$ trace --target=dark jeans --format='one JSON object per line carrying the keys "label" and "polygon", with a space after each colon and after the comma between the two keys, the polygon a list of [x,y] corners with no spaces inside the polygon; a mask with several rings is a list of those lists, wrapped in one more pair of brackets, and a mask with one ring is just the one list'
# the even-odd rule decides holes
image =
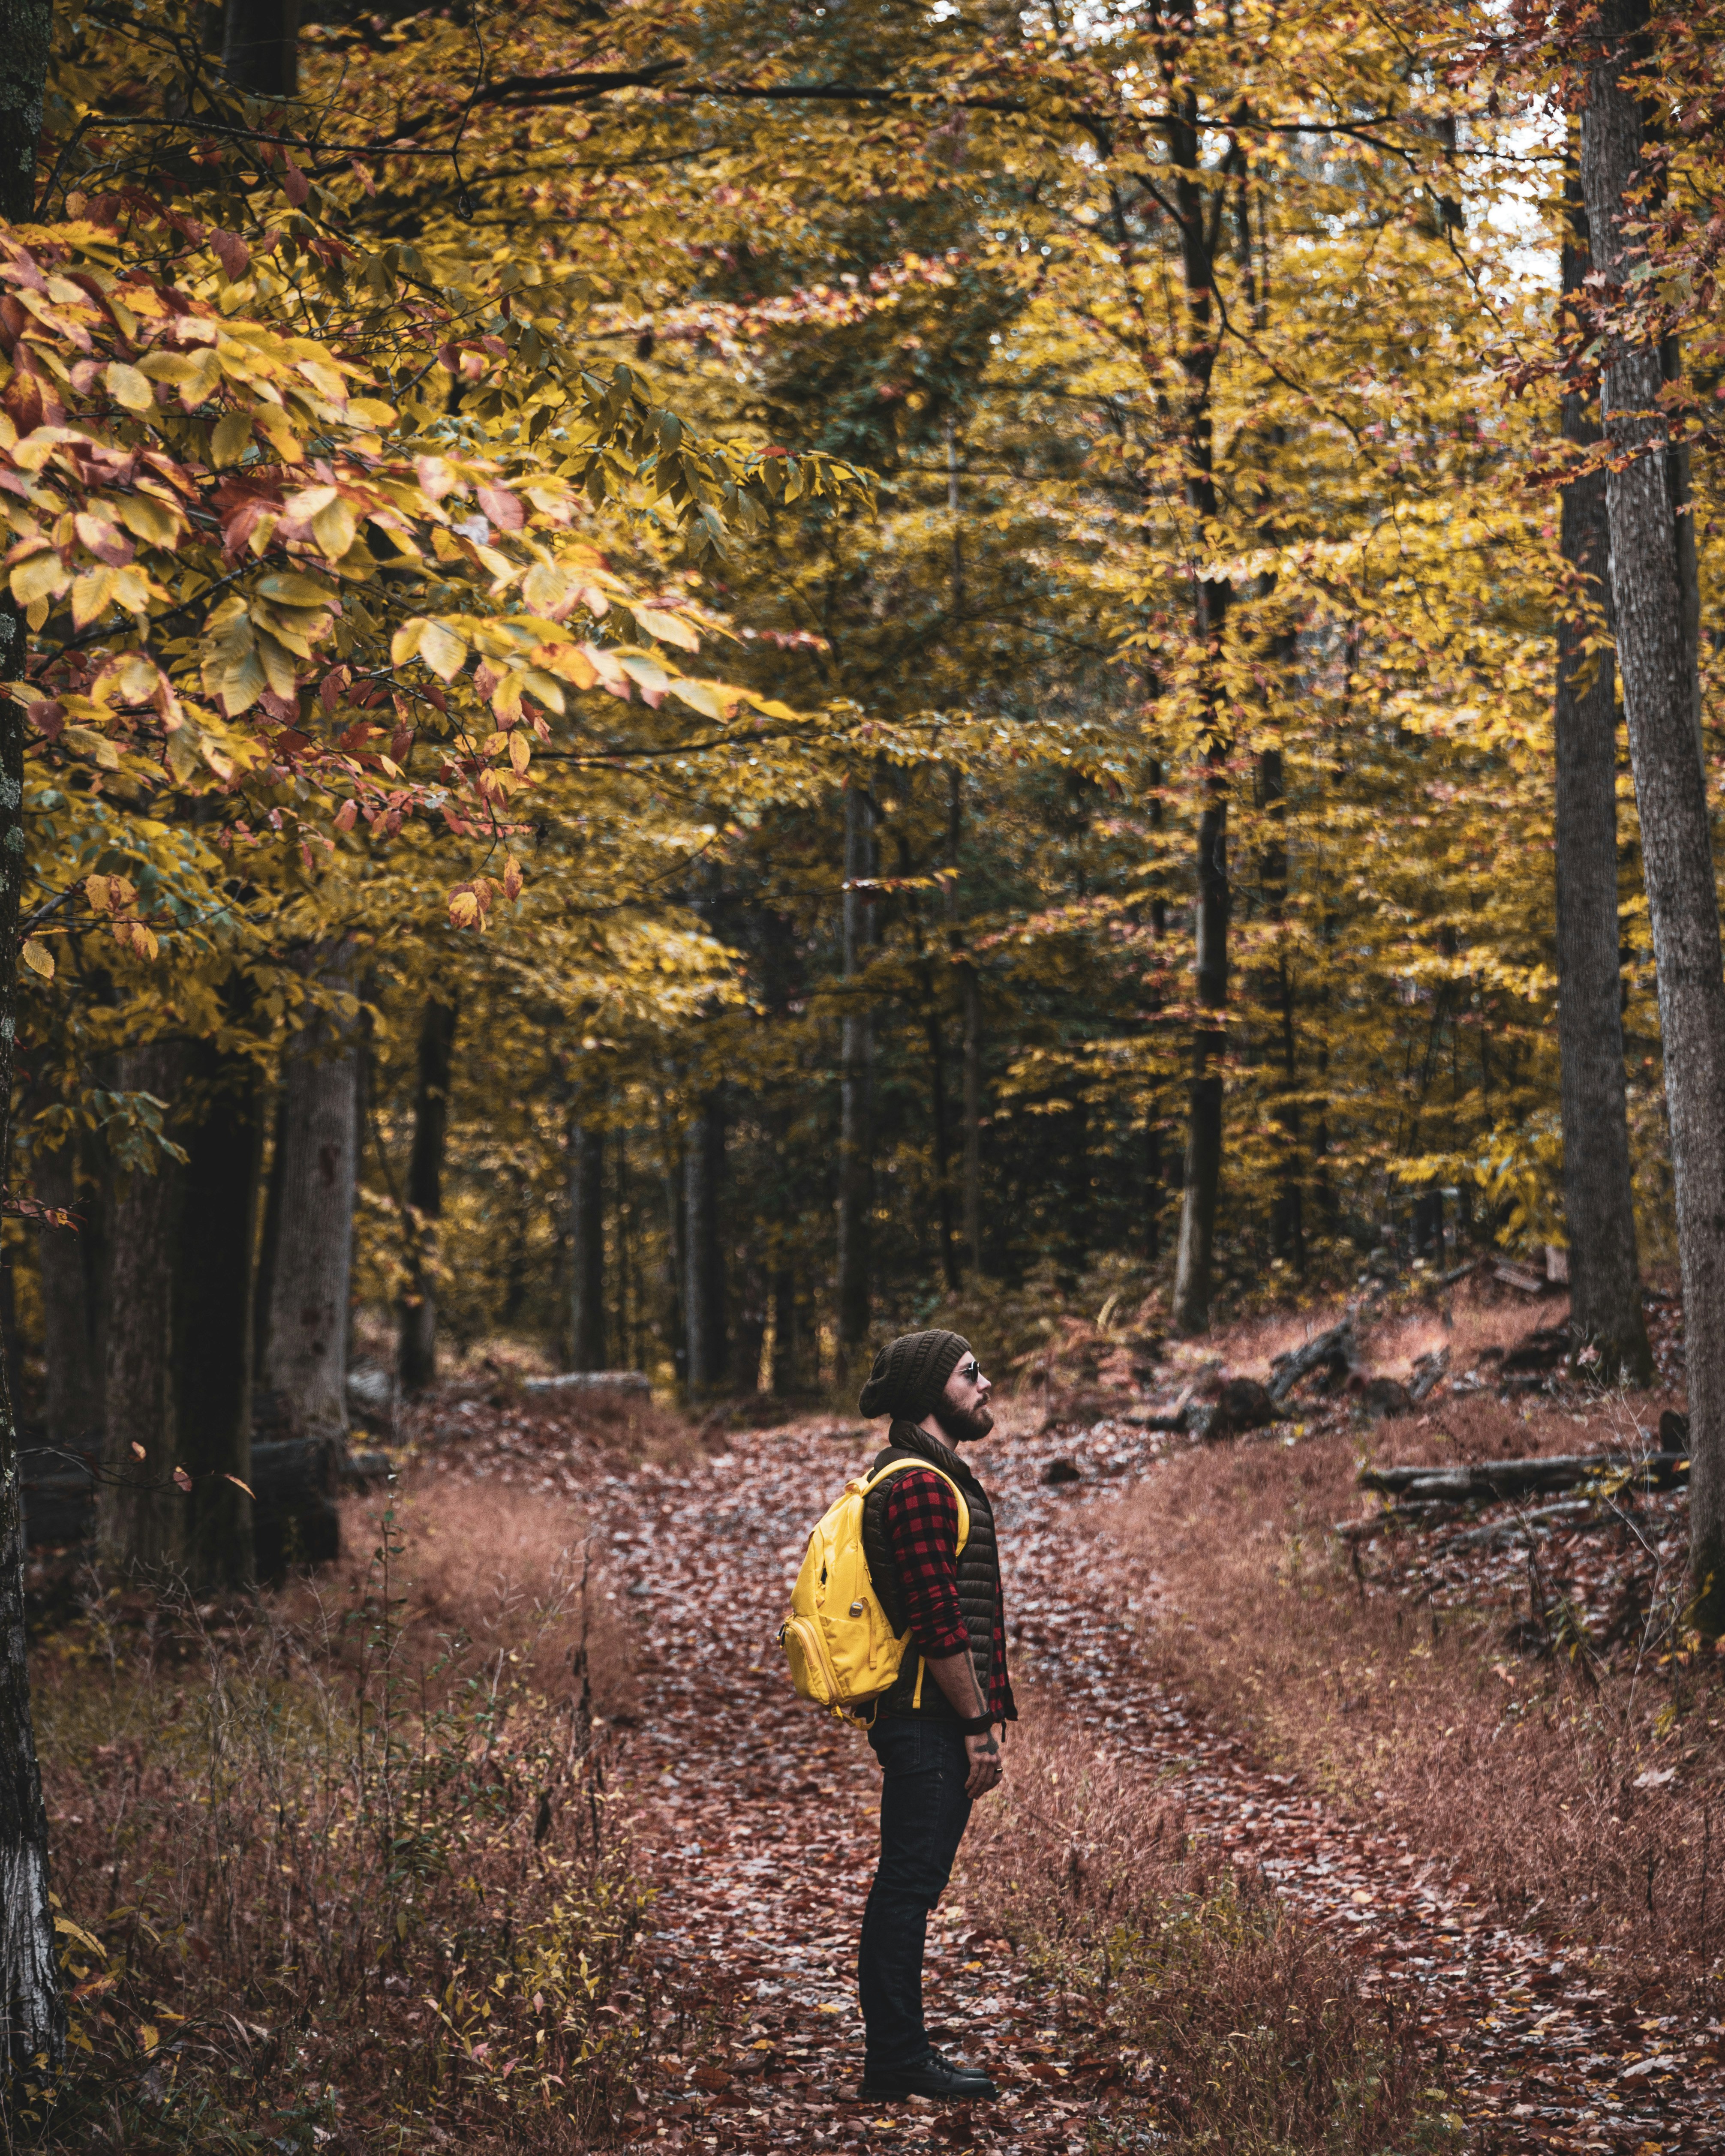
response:
{"label": "dark jeans", "polygon": [[919,2062],[930,2049],[922,2015],[922,1962],[927,1917],[945,1888],[972,1807],[964,1789],[970,1768],[966,1744],[955,1720],[880,1714],[868,1735],[883,1769],[880,1859],[866,1903],[859,1953],[859,1991],[866,2032],[865,2068],[886,2072]]}

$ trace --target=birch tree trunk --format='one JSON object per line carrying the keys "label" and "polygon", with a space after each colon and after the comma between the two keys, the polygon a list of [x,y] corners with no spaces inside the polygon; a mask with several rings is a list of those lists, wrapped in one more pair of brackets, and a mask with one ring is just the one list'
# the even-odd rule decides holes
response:
{"label": "birch tree trunk", "polygon": [[[104,1562],[123,1573],[158,1572],[176,1563],[182,1554],[185,1512],[183,1496],[170,1480],[178,1460],[173,1383],[174,1352],[172,1276],[182,1185],[182,1170],[171,1158],[159,1156],[149,1167],[134,1165],[121,1176],[114,1210],[105,1393],[104,1480],[98,1494],[98,1541]],[[119,1082],[122,1091],[147,1093],[172,1108],[179,1101],[188,1058],[184,1043],[162,1041],[126,1050],[120,1058]]]}
{"label": "birch tree trunk", "polygon": [[[23,1581],[23,1526],[13,1405],[0,1371],[0,2038],[8,2078],[16,2083],[40,2059],[56,2070],[64,2057],[66,2022],[58,1982],[49,1892],[48,1836],[28,1682]],[[35,208],[35,160],[52,25],[50,0],[0,0],[0,47],[8,56],[0,75],[0,218],[27,222]],[[23,718],[17,703],[0,696],[0,1181],[12,1158],[11,1128],[20,886],[26,832],[23,814]],[[8,593],[0,596],[0,680],[24,675],[24,621]]]}
{"label": "birch tree trunk", "polygon": [[568,1189],[571,1296],[570,1311],[571,1368],[577,1371],[600,1370],[607,1367],[604,1301],[603,1138],[600,1130],[578,1121],[571,1127]]}
{"label": "birch tree trunk", "polygon": [[411,1291],[403,1299],[398,1318],[398,1372],[403,1392],[414,1394],[433,1383],[436,1373],[436,1298],[431,1263],[435,1255],[441,1211],[441,1176],[446,1147],[456,1013],[452,1006],[434,997],[425,1006],[418,1043],[413,1138],[408,1178],[407,1202],[414,1215]]}
{"label": "birch tree trunk", "polygon": [[182,1172],[172,1320],[178,1459],[193,1485],[182,1500],[183,1564],[193,1591],[247,1589],[254,1581],[253,1501],[237,1483],[251,1484],[253,1347],[252,1292],[262,1132],[259,1080],[249,1057],[226,1057],[208,1043],[196,1055],[193,1074],[203,1098],[200,1119],[183,1135],[189,1158]]}
{"label": "birch tree trunk", "polygon": [[[284,1067],[280,1212],[273,1280],[265,1377],[295,1436],[341,1443],[347,1432],[346,1377],[352,1225],[357,1170],[357,1047],[352,1023],[323,1015],[299,1032]],[[322,954],[322,978],[327,987],[347,988],[352,948],[343,947]]]}
{"label": "birch tree trunk", "polygon": [[872,1194],[872,1018],[858,987],[867,940],[867,906],[864,895],[853,886],[874,876],[873,818],[867,794],[853,782],[845,793],[845,881],[842,910],[842,965],[846,994],[841,1033],[841,1080],[837,1271],[837,1358],[841,1383],[865,1351],[870,1317],[869,1215]]}
{"label": "birch tree trunk", "polygon": [[[1608,1382],[1650,1383],[1652,1361],[1642,1308],[1633,1203],[1622,1026],[1617,847],[1615,668],[1609,649],[1595,654],[1589,684],[1584,628],[1574,617],[1575,598],[1603,604],[1609,624],[1609,541],[1605,475],[1593,472],[1562,490],[1560,547],[1578,588],[1558,624],[1554,706],[1556,914],[1564,1187],[1573,1333],[1599,1351],[1599,1374]],[[1579,295],[1589,266],[1578,177],[1573,171],[1566,184],[1566,206],[1579,230],[1566,237],[1561,259],[1563,291]],[[1579,393],[1563,399],[1562,421],[1565,439],[1580,447],[1598,442],[1601,432]]]}
{"label": "birch tree trunk", "polygon": [[[1662,367],[1656,344],[1613,341],[1603,373],[1604,432],[1624,465],[1610,472],[1607,486],[1617,645],[1636,790],[1657,978],[1683,1289],[1691,1445],[1691,1562],[1698,1621],[1712,1634],[1725,1629],[1725,988],[1709,810],[1694,721],[1693,654],[1686,636],[1681,559],[1667,466],[1666,425],[1657,409]],[[1649,14],[1644,0],[1607,0],[1597,19],[1604,34],[1583,118],[1583,180],[1594,263],[1610,286],[1622,288],[1635,262],[1623,226],[1638,213],[1627,196],[1651,178],[1642,159],[1643,116],[1621,78],[1638,56]]]}

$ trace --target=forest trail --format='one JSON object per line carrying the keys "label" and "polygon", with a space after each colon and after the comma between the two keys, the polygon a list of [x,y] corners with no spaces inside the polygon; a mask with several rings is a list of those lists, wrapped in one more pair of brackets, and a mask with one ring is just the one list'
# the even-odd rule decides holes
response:
{"label": "forest trail", "polygon": [[[680,1472],[648,1467],[609,1481],[591,1501],[624,1598],[639,1611],[643,1722],[622,1750],[622,1775],[660,1893],[654,1921],[658,1959],[714,2003],[733,2001],[732,2046],[723,2064],[687,2068],[682,2087],[660,2082],[634,2132],[665,2148],[750,2150],[941,2140],[964,2146],[1070,2151],[1157,2145],[1132,2097],[1132,2066],[1097,2054],[1096,2031],[1066,2025],[1003,1942],[973,1935],[963,1907],[963,1866],[931,1928],[926,1994],[934,2039],[988,2067],[1003,2090],[999,2103],[951,2113],[924,2103],[864,2107],[855,2095],[861,2046],[853,1974],[856,1933],[874,1856],[878,1775],[865,1739],[797,1702],[781,1669],[774,1637],[809,1524],[870,1445],[837,1424],[736,1435],[729,1453]],[[1700,2028],[1645,2016],[1601,1989],[1579,1958],[1503,1928],[1389,1826],[1366,1828],[1328,1810],[1294,1778],[1264,1772],[1244,1745],[1160,1686],[1134,1651],[1148,1579],[1129,1583],[1122,1614],[1099,1625],[1091,1609],[1121,1604],[1119,1572],[1104,1573],[1113,1502],[1152,1462],[1142,1433],[1105,1421],[1082,1439],[996,1440],[977,1463],[995,1496],[1006,1556],[1014,1676],[1021,1705],[1040,1683],[1184,1804],[1189,1830],[1255,1863],[1291,1905],[1350,1943],[1369,1985],[1392,1988],[1445,2039],[1443,2081],[1470,2124],[1467,2148],[1481,2152],[1710,2149],[1725,2146],[1725,2093],[1712,2061],[1694,2059]],[[1057,1451],[1081,1465],[1078,1483],[1045,1488],[1040,1472]],[[692,1591],[664,1593],[667,1574]]]}

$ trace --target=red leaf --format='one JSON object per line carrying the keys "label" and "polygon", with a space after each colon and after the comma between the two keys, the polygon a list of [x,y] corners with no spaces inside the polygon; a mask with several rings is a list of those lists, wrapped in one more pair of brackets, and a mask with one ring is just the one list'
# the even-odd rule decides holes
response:
{"label": "red leaf", "polygon": [[310,181],[294,162],[290,153],[286,153],[281,182],[283,189],[291,204],[297,208],[302,207],[309,197]]}
{"label": "red leaf", "polygon": [[230,281],[238,280],[249,266],[250,250],[244,240],[237,235],[218,229],[213,229],[208,235],[209,244]]}
{"label": "red leaf", "polygon": [[224,1474],[223,1478],[228,1481],[255,1502],[254,1493],[247,1483],[238,1477],[230,1474]]}
{"label": "red leaf", "polygon": [[189,1492],[193,1486],[190,1476],[183,1468],[177,1466],[173,1471],[172,1479],[177,1486],[183,1491]]}
{"label": "red leaf", "polygon": [[514,531],[522,528],[524,515],[521,502],[516,495],[504,490],[482,485],[477,490],[478,501],[481,509],[492,523],[502,530]]}

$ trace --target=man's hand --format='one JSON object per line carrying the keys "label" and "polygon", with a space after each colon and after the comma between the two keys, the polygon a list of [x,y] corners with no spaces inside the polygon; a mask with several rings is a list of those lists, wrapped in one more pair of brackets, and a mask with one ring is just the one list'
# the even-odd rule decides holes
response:
{"label": "man's hand", "polygon": [[992,1728],[985,1733],[965,1738],[965,1743],[971,1766],[964,1793],[973,1800],[999,1786],[1003,1773],[999,1743]]}

